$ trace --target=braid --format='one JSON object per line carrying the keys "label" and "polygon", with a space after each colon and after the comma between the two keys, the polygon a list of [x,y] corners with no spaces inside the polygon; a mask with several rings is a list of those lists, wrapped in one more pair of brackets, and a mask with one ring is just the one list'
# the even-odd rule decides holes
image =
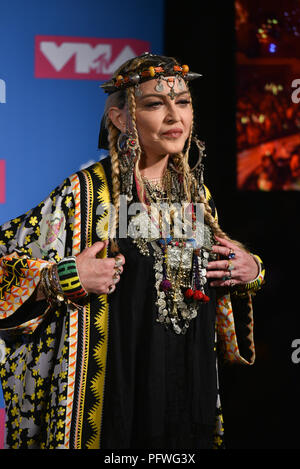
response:
{"label": "braid", "polygon": [[[185,200],[191,202],[191,198],[194,191],[190,189],[192,189],[192,175],[190,171],[189,163],[188,163],[190,147],[191,145],[193,130],[193,119],[192,121],[191,128],[187,142],[187,147],[185,152],[181,152],[177,154],[170,155],[174,164],[173,167],[177,173],[181,174],[183,178],[183,185]],[[192,113],[193,111],[192,102],[191,104]]]}
{"label": "braid", "polygon": [[120,198],[119,200],[120,192],[120,172],[118,156],[117,147],[117,141],[119,133],[119,130],[115,127],[111,121],[108,121],[108,132],[109,150],[111,159],[112,171],[112,198],[115,209],[114,218],[112,226],[111,235],[111,248],[112,252],[118,252],[118,247],[116,239],[116,231],[118,226],[119,212]]}
{"label": "braid", "polygon": [[139,184],[141,191],[140,197],[142,202],[144,199],[144,184],[140,172],[139,165],[141,158],[141,154],[142,152],[139,144],[139,140],[138,133],[136,125],[136,103],[134,91],[134,88],[130,87],[132,88],[128,88],[127,93],[128,110],[131,117],[132,132],[134,138],[138,144],[138,147],[136,151],[135,170],[135,174]]}

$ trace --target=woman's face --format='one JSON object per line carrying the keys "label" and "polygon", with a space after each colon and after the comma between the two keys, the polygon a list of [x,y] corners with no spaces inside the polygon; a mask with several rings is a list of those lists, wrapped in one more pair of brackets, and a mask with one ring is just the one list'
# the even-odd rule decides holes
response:
{"label": "woman's face", "polygon": [[[142,83],[139,87],[140,92],[136,99],[136,123],[139,136],[140,145],[146,156],[158,157],[181,152],[190,133],[193,118],[193,114],[190,94],[186,86],[186,83],[181,79],[181,87],[176,77],[173,89],[175,96],[172,96],[171,89],[172,81],[167,82],[164,80],[159,81],[163,90],[158,92],[155,88],[158,83],[155,79]],[[169,80],[174,80],[174,77],[169,77]]]}

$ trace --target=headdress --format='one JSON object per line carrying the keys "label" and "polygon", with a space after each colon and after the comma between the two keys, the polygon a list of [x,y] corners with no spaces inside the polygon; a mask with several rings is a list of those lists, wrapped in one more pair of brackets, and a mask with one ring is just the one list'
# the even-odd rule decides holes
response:
{"label": "headdress", "polygon": [[[133,91],[130,95],[131,100],[136,97],[141,93],[140,86],[141,84],[150,80],[155,80],[155,90],[159,93],[165,89],[163,82],[167,83],[170,90],[168,96],[173,100],[182,91],[187,89],[186,83],[194,79],[201,77],[203,75],[189,71],[188,65],[180,65],[176,58],[145,53],[140,56],[130,59],[122,65],[115,72],[112,78],[99,86],[110,96],[118,93],[115,101],[112,96],[112,101],[119,104],[112,104],[122,108],[129,99],[127,89]],[[132,117],[129,110],[128,113],[125,133],[120,132],[117,143],[120,174],[121,193],[126,195],[129,201],[132,197],[132,189],[134,164],[137,159],[137,154],[140,150],[138,142],[138,137],[131,127],[130,121]],[[204,144],[194,136],[187,141],[189,159],[189,163],[197,179],[202,185],[203,179],[203,165],[202,161],[204,154]],[[109,149],[108,139],[107,122],[107,117],[104,113],[101,124],[99,136],[99,148]],[[192,141],[195,145],[193,149],[191,145]],[[197,151],[195,156],[194,152],[195,147]]]}
{"label": "headdress", "polygon": [[[139,84],[152,79],[156,79],[160,80],[164,77],[168,77],[175,76],[187,82],[202,76],[201,74],[195,73],[190,71],[188,65],[180,65],[175,58],[146,53],[136,58],[127,61],[114,75],[110,80],[102,84],[101,86],[107,94],[111,94],[117,91],[133,86],[137,87]],[[134,67],[134,63],[138,63],[136,67]]]}

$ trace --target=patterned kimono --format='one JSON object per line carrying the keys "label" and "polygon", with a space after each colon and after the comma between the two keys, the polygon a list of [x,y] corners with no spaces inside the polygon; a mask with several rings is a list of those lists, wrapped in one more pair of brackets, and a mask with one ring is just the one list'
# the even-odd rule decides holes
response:
{"label": "patterned kimono", "polygon": [[[0,231],[0,340],[1,356],[0,373],[6,407],[5,448],[84,449],[141,447],[163,447],[167,444],[184,445],[184,437],[179,441],[180,428],[186,426],[186,434],[195,433],[193,447],[197,448],[197,434],[216,426],[213,446],[222,447],[223,428],[219,402],[216,365],[219,354],[231,362],[254,363],[252,300],[250,295],[245,298],[231,298],[229,292],[213,289],[210,302],[193,322],[184,339],[166,331],[155,319],[154,281],[151,260],[145,259],[127,239],[122,246],[126,261],[120,283],[112,295],[89,295],[88,300],[79,305],[67,303],[54,307],[43,301],[35,301],[34,293],[39,283],[41,270],[50,263],[57,262],[67,256],[74,256],[103,237],[110,223],[108,209],[111,198],[110,159],[106,159],[67,178],[39,205],[25,214],[4,224]],[[162,439],[167,428],[174,428],[174,438],[166,443]],[[216,212],[208,188],[203,189],[216,217]],[[102,258],[111,254],[106,249],[99,254]],[[199,384],[183,386],[193,378]],[[188,423],[195,414],[192,431]],[[139,406],[140,418],[136,413],[135,406]],[[184,423],[179,419],[185,414]],[[181,410],[176,414],[178,405]]]}

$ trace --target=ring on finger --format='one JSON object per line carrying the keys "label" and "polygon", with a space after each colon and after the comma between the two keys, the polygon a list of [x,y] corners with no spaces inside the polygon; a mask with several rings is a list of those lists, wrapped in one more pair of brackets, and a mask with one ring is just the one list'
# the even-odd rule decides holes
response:
{"label": "ring on finger", "polygon": [[221,278],[223,279],[221,280],[226,281],[231,279],[231,275],[226,275]]}
{"label": "ring on finger", "polygon": [[116,272],[118,271],[116,271],[113,276],[113,284],[116,284],[120,279],[120,277],[118,273]]}
{"label": "ring on finger", "polygon": [[235,257],[235,253],[231,248],[228,255],[229,260],[230,259],[234,259]]}
{"label": "ring on finger", "polygon": [[108,290],[108,294],[111,294],[112,293],[114,289],[114,285],[113,284],[109,286]]}
{"label": "ring on finger", "polygon": [[231,259],[229,259],[228,264],[227,270],[230,271],[234,270],[235,267]]}
{"label": "ring on finger", "polygon": [[115,269],[121,267],[122,265],[122,258],[118,256],[116,256],[115,259],[115,267],[114,267]]}

